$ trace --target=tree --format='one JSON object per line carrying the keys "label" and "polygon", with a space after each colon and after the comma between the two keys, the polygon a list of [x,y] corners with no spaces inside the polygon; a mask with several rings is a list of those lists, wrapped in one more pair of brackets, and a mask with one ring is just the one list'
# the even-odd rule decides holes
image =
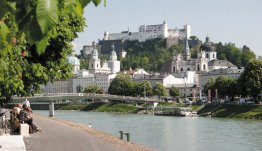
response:
{"label": "tree", "polygon": [[80,85],[79,85],[76,87],[77,93],[81,93],[83,89],[84,88]]}
{"label": "tree", "polygon": [[241,74],[240,79],[240,83],[242,90],[243,95],[250,95],[256,100],[257,100],[257,96],[262,92],[262,60],[251,60],[245,67],[244,72]]}
{"label": "tree", "polygon": [[206,95],[207,97],[208,93],[208,90],[214,90],[215,88],[215,79],[213,78],[209,78],[207,82],[204,86],[204,92]]}
{"label": "tree", "polygon": [[[30,0],[26,1],[10,0],[4,0],[0,2],[1,9],[0,12],[0,63],[0,96],[6,101],[10,100],[12,95],[25,96],[32,95],[41,91],[40,85],[45,84],[49,81],[62,79],[66,79],[72,76],[71,70],[71,66],[67,61],[68,55],[72,53],[72,47],[71,42],[77,37],[77,33],[83,31],[85,24],[83,16],[78,10],[82,10],[82,5],[71,5],[72,3],[76,4],[80,4],[80,1],[66,0],[61,0],[59,4],[55,4],[57,0],[50,2],[53,6],[49,8],[43,8],[42,13],[45,16],[40,19],[35,16],[41,12],[35,12],[37,7],[38,8],[45,6],[43,3],[49,2],[49,0],[44,1],[42,0],[36,1]],[[52,19],[48,18],[50,14],[57,15],[57,20],[54,25],[51,26]],[[52,7],[59,7],[59,12],[53,11]],[[90,2],[87,1],[83,2],[83,6]],[[47,33],[43,34],[42,30]],[[10,6],[16,6],[14,7],[8,7]],[[76,7],[79,7],[76,11]]]}
{"label": "tree", "polygon": [[94,85],[90,85],[86,87],[85,86],[84,93],[95,93],[102,94],[103,93],[102,89],[97,85],[95,83]]}
{"label": "tree", "polygon": [[136,91],[137,89],[137,94],[141,96],[152,96],[152,87],[151,83],[147,81],[144,81],[137,84],[137,86]]}
{"label": "tree", "polygon": [[190,35],[190,40],[198,40],[199,38],[197,36],[193,35],[191,37]]}
{"label": "tree", "polygon": [[249,61],[253,59],[256,59],[256,54],[255,56],[254,52],[253,52],[249,49],[250,48],[244,45],[242,49],[241,60],[241,64],[242,66],[246,66]]}
{"label": "tree", "polygon": [[161,96],[165,96],[166,94],[166,90],[164,86],[160,83],[156,83],[155,87],[154,85],[153,88],[153,94],[154,94],[160,97]]}
{"label": "tree", "polygon": [[172,52],[170,53],[174,55],[179,53],[183,53],[184,47],[182,44],[178,44],[171,46],[169,49],[169,51]]}
{"label": "tree", "polygon": [[173,98],[174,100],[174,98],[179,96],[180,95],[179,90],[175,87],[172,86],[172,87],[169,91],[170,96],[174,97]]}
{"label": "tree", "polygon": [[127,74],[120,74],[116,76],[116,77],[111,83],[108,90],[108,93],[114,95],[129,95],[133,94],[134,88],[131,87],[133,87],[133,83],[130,76]]}
{"label": "tree", "polygon": [[[10,17],[14,17],[16,26],[18,30],[16,31],[18,38],[21,33],[25,33],[27,41],[31,46],[34,45],[36,46],[36,50],[38,54],[42,54],[45,50],[48,45],[48,40],[52,34],[52,30],[55,28],[59,21],[60,10],[65,9],[66,13],[70,13],[77,14],[81,16],[83,15],[83,8],[92,1],[90,0],[31,0],[22,1],[18,0],[1,0],[0,3],[1,8],[0,15],[0,26],[1,30],[0,41],[2,47],[1,51],[8,49],[8,43],[9,39],[8,37],[11,33],[11,32],[5,21],[10,19]],[[96,7],[102,0],[92,0]]]}

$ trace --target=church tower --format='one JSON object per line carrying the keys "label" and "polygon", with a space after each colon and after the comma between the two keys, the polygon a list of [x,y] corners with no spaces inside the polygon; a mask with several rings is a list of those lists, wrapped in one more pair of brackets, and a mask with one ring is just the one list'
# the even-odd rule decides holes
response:
{"label": "church tower", "polygon": [[120,71],[120,61],[117,60],[117,55],[115,51],[114,42],[111,47],[112,49],[110,57],[110,60],[108,61],[108,65],[111,71],[111,73],[116,73]]}
{"label": "church tower", "polygon": [[184,59],[186,60],[190,60],[191,58],[190,50],[188,42],[188,40],[186,37],[185,41],[185,45],[184,54]]}
{"label": "church tower", "polygon": [[98,57],[98,53],[97,49],[93,49],[93,50],[90,61],[89,62],[89,71],[90,73],[94,73],[99,72],[100,68],[101,70],[100,59]]}

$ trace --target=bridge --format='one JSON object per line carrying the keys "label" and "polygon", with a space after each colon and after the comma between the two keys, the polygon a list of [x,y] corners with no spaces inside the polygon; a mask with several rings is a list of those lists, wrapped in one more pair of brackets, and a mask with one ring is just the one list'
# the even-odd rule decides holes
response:
{"label": "bridge", "polygon": [[[88,93],[49,93],[45,94],[39,94],[32,97],[27,97],[28,99],[31,103],[36,102],[43,102],[41,103],[53,101],[54,102],[58,102],[64,100],[75,100],[73,101],[90,99],[103,100],[116,100],[130,102],[142,102],[140,103],[148,102],[155,103],[153,102],[158,102],[160,101],[159,98],[153,97],[148,98],[140,97],[121,96],[117,95],[102,94]],[[20,102],[22,102],[26,99],[23,97],[13,97],[12,100],[13,103]]]}
{"label": "bridge", "polygon": [[[68,100],[73,100],[74,102],[78,100],[94,99],[105,100],[109,100],[113,101],[116,100],[130,102],[137,102],[145,103],[145,102],[154,104],[153,106],[155,107],[160,101],[160,99],[155,97],[148,98],[138,97],[123,96],[104,94],[84,93],[49,93],[47,94],[39,94],[32,97],[27,97],[27,98],[31,103],[32,104],[49,104],[49,116],[54,116],[54,103],[58,104],[62,102],[62,103],[71,102]],[[25,101],[25,98],[23,97],[13,97],[12,102],[11,100],[10,104],[16,104],[20,102],[20,103]]]}

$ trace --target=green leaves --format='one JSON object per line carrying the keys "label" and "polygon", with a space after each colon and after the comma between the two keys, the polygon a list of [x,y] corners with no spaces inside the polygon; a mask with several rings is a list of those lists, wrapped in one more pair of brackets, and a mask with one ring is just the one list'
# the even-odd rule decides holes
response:
{"label": "green leaves", "polygon": [[8,37],[10,33],[9,29],[8,28],[4,22],[2,21],[0,21],[0,55],[1,57],[6,55],[6,54],[8,50]]}
{"label": "green leaves", "polygon": [[57,0],[38,0],[36,6],[36,13],[37,21],[40,27],[42,34],[45,35],[57,24],[58,18],[58,11]]}

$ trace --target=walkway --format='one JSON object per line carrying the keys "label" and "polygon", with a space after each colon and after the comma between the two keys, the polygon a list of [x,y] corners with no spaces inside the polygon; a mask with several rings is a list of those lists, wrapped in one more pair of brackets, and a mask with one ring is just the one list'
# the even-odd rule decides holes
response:
{"label": "walkway", "polygon": [[102,133],[95,130],[84,125],[72,123],[67,121],[56,120],[52,118],[44,117],[38,115],[33,117],[35,121],[42,129],[42,133],[37,133],[31,134],[30,137],[25,137],[24,139],[26,146],[27,151],[75,151],[73,150],[82,151],[130,151],[134,150],[141,151],[150,150],[141,145],[137,145],[129,142],[119,140],[118,138]]}

